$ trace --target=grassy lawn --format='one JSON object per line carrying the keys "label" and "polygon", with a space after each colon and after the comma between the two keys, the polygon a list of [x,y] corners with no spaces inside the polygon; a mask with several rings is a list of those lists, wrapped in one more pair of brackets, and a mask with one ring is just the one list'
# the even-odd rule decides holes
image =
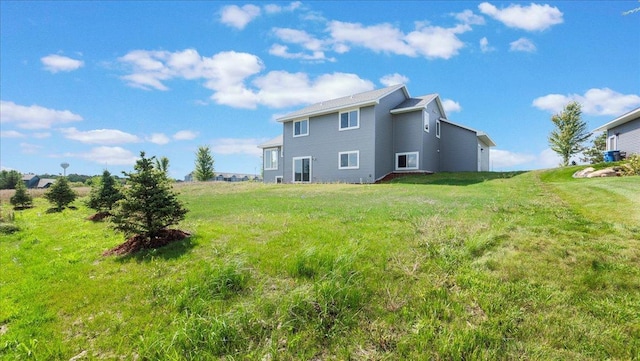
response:
{"label": "grassy lawn", "polygon": [[[102,252],[125,241],[105,224],[85,220],[92,212],[77,201],[78,209],[48,214],[45,200],[37,198],[33,209],[13,213],[19,232],[0,235],[0,359],[7,360],[38,359],[138,359],[159,360],[201,359],[324,360],[485,359],[624,360],[640,358],[640,177],[573,180],[571,168],[544,172],[510,173],[448,173],[403,178],[386,185],[280,185],[211,183],[179,185],[178,192],[190,211],[180,228],[193,234],[190,238],[161,249],[124,257],[101,257]],[[2,204],[2,215],[12,212],[6,202]]]}

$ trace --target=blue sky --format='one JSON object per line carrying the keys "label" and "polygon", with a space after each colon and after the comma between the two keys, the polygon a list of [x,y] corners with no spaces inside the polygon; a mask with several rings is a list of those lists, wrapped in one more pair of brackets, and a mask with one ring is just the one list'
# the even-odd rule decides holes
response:
{"label": "blue sky", "polygon": [[421,2],[412,1],[270,2],[85,2],[1,1],[0,6],[0,143],[0,167],[25,172],[61,174],[61,162],[70,163],[67,173],[100,174],[105,168],[116,174],[131,169],[140,152],[170,158],[170,176],[181,179],[192,170],[198,145],[210,145],[217,172],[260,173],[261,154],[256,145],[281,133],[282,125],[274,119],[308,104],[403,82],[413,97],[438,92],[450,120],[487,132],[498,145],[492,152],[493,170],[532,169],[554,167],[560,161],[548,147],[547,136],[553,127],[549,117],[573,99],[583,104],[583,118],[591,130],[640,105],[640,12],[622,14],[640,6],[637,1],[479,2],[455,1]]}

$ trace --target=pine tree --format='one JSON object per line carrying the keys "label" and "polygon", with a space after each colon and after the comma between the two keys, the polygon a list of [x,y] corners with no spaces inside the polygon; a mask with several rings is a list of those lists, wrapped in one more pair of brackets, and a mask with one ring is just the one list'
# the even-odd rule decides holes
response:
{"label": "pine tree", "polygon": [[579,153],[585,148],[581,144],[588,139],[591,135],[587,130],[587,124],[581,118],[581,107],[579,103],[575,102],[571,102],[565,106],[564,110],[560,113],[552,116],[551,120],[555,124],[556,128],[551,133],[548,139],[551,149],[562,157],[562,166],[567,166],[572,155]]}
{"label": "pine tree", "polygon": [[210,150],[208,146],[200,146],[196,154],[194,177],[197,181],[207,181],[211,179],[215,176],[214,169],[214,160],[211,155]]}
{"label": "pine tree", "polygon": [[597,137],[593,139],[593,143],[592,147],[587,149],[583,152],[584,158],[581,158],[582,161],[587,162],[591,164],[595,164],[604,162],[604,152],[606,149],[606,144],[607,134],[603,133]]}
{"label": "pine tree", "polygon": [[139,159],[134,167],[135,172],[131,173],[122,172],[128,177],[127,186],[123,191],[124,198],[117,202],[112,219],[115,229],[124,233],[128,236],[142,235],[148,243],[166,228],[183,220],[187,211],[178,199],[176,194],[172,191],[170,182],[164,173],[154,168],[153,161],[155,157],[145,158],[145,153],[141,151]]}
{"label": "pine tree", "polygon": [[31,208],[33,200],[31,195],[27,191],[25,184],[21,181],[16,183],[15,194],[10,198],[10,202],[14,207],[14,209],[18,209]]}
{"label": "pine tree", "polygon": [[115,179],[108,170],[104,170],[103,174],[99,181],[95,182],[92,187],[87,204],[88,207],[99,212],[109,213],[117,201],[123,198],[122,194]]}
{"label": "pine tree", "polygon": [[166,176],[168,176],[169,160],[166,156],[164,156],[156,160],[155,165],[157,169],[165,173]]}
{"label": "pine tree", "polygon": [[44,195],[47,200],[55,206],[54,210],[60,211],[67,206],[76,199],[77,195],[70,187],[66,177],[59,177]]}

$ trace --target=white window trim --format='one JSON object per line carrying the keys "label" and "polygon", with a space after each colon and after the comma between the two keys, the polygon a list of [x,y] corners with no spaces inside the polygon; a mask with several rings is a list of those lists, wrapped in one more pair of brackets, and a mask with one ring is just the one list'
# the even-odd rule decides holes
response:
{"label": "white window trim", "polygon": [[272,167],[267,168],[267,163],[266,165],[267,160],[267,156],[266,155],[271,152],[274,151],[278,152],[278,148],[277,147],[275,148],[269,148],[264,150],[264,156],[263,169],[266,170],[277,170],[278,168],[278,158],[280,157],[276,157],[275,167],[274,168],[272,163]]}
{"label": "white window trim", "polygon": [[[608,151],[617,150],[617,137],[615,134],[608,137],[607,145],[607,149]],[[613,149],[609,149],[612,144],[613,142]]]}
{"label": "white window trim", "polygon": [[[295,183],[311,183],[312,177],[312,162],[313,158],[310,156],[304,156],[300,157],[293,157],[292,160],[292,182]],[[302,160],[304,159],[309,159],[309,181],[296,181],[295,178],[295,164],[296,160]]]}
{"label": "white window trim", "polygon": [[[420,165],[419,158],[419,152],[405,152],[401,153],[396,153],[395,158],[395,170],[401,171],[404,170],[415,170],[419,169],[419,163]],[[414,167],[409,167],[399,168],[398,160],[399,156],[404,155],[412,155],[415,154],[416,156],[416,166]]]}
{"label": "white window trim", "polygon": [[436,138],[440,138],[441,132],[441,123],[439,119],[437,119],[435,125],[436,123]]}
{"label": "white window trim", "polygon": [[[293,122],[293,127],[292,131],[293,133],[293,137],[300,137],[307,136],[309,135],[310,125],[309,119],[301,119]],[[307,133],[295,134],[295,127],[296,123],[304,122],[306,121],[307,123]]]}
{"label": "white window trim", "polygon": [[[350,109],[345,111],[339,112],[338,121],[339,132],[340,131],[351,130],[360,128],[360,121],[361,123],[360,114],[360,110],[361,109],[358,108],[354,109]],[[342,128],[341,119],[342,114],[349,113],[354,112],[352,111],[356,111],[358,119],[358,123],[357,126],[348,127]]]}
{"label": "white window trim", "polygon": [[[357,151],[351,151],[339,152],[338,155],[338,169],[342,170],[353,169],[359,169],[359,150],[355,150]],[[354,152],[357,156],[357,165],[355,166],[349,166],[343,167],[341,164],[341,156],[344,154],[353,154]]]}
{"label": "white window trim", "polygon": [[283,183],[283,176],[275,176],[275,178],[274,179],[276,184]]}
{"label": "white window trim", "polygon": [[423,130],[427,133],[431,132],[430,131],[430,125],[429,121],[430,121],[429,117],[429,113],[425,110],[423,112]]}

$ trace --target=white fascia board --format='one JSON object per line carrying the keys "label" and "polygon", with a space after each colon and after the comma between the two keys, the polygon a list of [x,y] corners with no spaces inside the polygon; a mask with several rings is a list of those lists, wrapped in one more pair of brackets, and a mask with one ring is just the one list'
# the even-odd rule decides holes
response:
{"label": "white fascia board", "polygon": [[338,112],[342,110],[345,110],[367,106],[376,105],[380,104],[378,99],[374,101],[369,101],[358,103],[354,103],[347,105],[334,107],[315,111],[311,111],[306,113],[297,114],[293,116],[287,116],[279,118],[275,120],[282,123],[297,120],[303,119],[307,119],[313,116],[319,116]]}

